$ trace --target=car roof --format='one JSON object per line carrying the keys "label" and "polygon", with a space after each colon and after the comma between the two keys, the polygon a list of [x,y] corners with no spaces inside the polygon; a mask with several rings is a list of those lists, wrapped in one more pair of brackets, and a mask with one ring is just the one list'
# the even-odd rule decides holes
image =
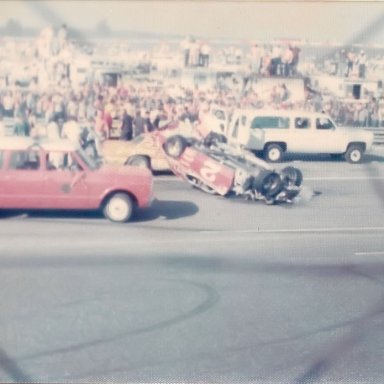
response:
{"label": "car roof", "polygon": [[47,151],[72,151],[76,150],[80,148],[80,146],[73,142],[69,140],[65,139],[54,140],[42,139],[37,139],[29,137],[12,136],[8,137],[0,137],[0,150],[24,150],[28,149],[32,147],[39,147]]}
{"label": "car roof", "polygon": [[316,117],[320,117],[329,118],[328,115],[320,112],[316,112],[301,110],[290,110],[268,109],[248,109],[238,109],[234,112],[239,115],[254,116],[263,116],[270,115],[274,116],[297,117],[309,117],[313,118]]}

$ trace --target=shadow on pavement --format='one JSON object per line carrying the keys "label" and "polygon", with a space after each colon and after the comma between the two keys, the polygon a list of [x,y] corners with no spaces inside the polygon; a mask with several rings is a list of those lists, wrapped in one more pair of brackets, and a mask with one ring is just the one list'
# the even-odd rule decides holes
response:
{"label": "shadow on pavement", "polygon": [[153,220],[160,217],[163,217],[168,220],[178,219],[184,217],[191,216],[197,213],[199,209],[197,205],[191,202],[187,201],[172,201],[174,200],[167,201],[155,200],[151,207],[145,209],[137,212],[133,218],[132,222],[140,222]]}
{"label": "shadow on pavement", "polygon": [[[311,154],[293,154],[287,153],[282,157],[281,163],[286,163],[294,161],[320,162],[335,163],[347,163],[342,155],[333,155],[335,156],[324,154],[315,155]],[[383,153],[370,153],[364,154],[361,163],[364,164],[374,162],[384,162],[384,150]]]}
{"label": "shadow on pavement", "polygon": [[[171,220],[194,215],[199,210],[196,204],[186,201],[165,201],[155,200],[150,207],[137,209],[134,214],[130,222],[142,222],[154,220],[160,217]],[[68,210],[35,210],[31,211],[13,210],[0,210],[0,219],[7,218],[11,219],[23,215],[28,215],[29,217],[38,218],[79,219],[103,219],[104,217],[101,211],[90,211]]]}

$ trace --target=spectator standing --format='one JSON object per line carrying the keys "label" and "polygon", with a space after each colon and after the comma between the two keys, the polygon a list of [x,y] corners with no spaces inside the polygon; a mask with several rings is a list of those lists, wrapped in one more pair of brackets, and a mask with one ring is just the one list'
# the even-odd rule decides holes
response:
{"label": "spectator standing", "polygon": [[359,78],[365,78],[366,66],[367,59],[364,50],[361,50],[359,55],[357,57],[358,75]]}
{"label": "spectator standing", "polygon": [[367,127],[369,114],[367,106],[364,106],[362,105],[360,110],[358,114],[358,123],[359,127]]}
{"label": "spectator standing", "polygon": [[79,125],[75,116],[70,116],[68,120],[63,124],[62,133],[62,137],[79,144],[81,143],[81,129]]}
{"label": "spectator standing", "polygon": [[14,113],[14,100],[13,93],[14,92],[10,91],[6,93],[3,98],[2,103],[4,111],[4,116],[7,117],[13,117]]}
{"label": "spectator standing", "polygon": [[281,68],[282,60],[281,62],[282,53],[281,46],[279,45],[274,45],[272,49],[271,66],[271,70],[270,72],[271,76],[281,75]]}
{"label": "spectator standing", "polygon": [[150,116],[150,112],[148,109],[145,113],[145,118],[144,116],[145,124],[145,132],[151,132],[155,130],[155,128],[153,124],[152,123]]}
{"label": "spectator standing", "polygon": [[261,64],[261,60],[263,53],[261,48],[256,44],[254,44],[251,48],[251,69],[252,73],[257,75],[258,74],[260,73]]}
{"label": "spectator standing", "polygon": [[6,136],[6,130],[5,126],[3,122],[3,117],[4,116],[0,115],[0,137],[2,137]]}
{"label": "spectator standing", "polygon": [[60,130],[59,126],[55,120],[56,119],[52,117],[49,122],[46,129],[47,133],[47,138],[51,140],[56,140],[60,139]]}
{"label": "spectator standing", "polygon": [[287,77],[292,75],[292,69],[293,53],[293,49],[290,47],[292,46],[287,46],[284,51],[282,57],[283,75]]}
{"label": "spectator standing", "polygon": [[145,121],[141,114],[141,111],[138,109],[136,112],[135,119],[134,117],[133,124],[133,137],[136,137],[145,132]]}
{"label": "spectator standing", "polygon": [[210,58],[210,53],[211,49],[207,42],[204,42],[201,47],[201,56],[202,60],[201,64],[203,67],[207,67],[209,66]]}
{"label": "spectator standing", "polygon": [[132,140],[133,132],[133,118],[129,113],[128,115],[127,109],[124,109],[122,117],[121,134],[120,139],[123,140]]}
{"label": "spectator standing", "polygon": [[353,51],[351,50],[349,50],[346,55],[346,59],[347,65],[345,76],[348,77],[352,74],[353,70],[354,63],[355,59],[355,55]]}
{"label": "spectator standing", "polygon": [[29,135],[29,131],[27,122],[23,115],[22,114],[18,114],[15,118],[14,133],[15,135],[20,136],[27,136]]}

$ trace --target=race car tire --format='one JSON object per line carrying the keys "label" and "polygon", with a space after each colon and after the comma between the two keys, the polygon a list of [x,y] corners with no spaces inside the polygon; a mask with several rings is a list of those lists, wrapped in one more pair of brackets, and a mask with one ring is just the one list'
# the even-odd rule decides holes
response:
{"label": "race car tire", "polygon": [[188,141],[182,136],[178,135],[174,135],[174,136],[169,137],[163,145],[163,148],[166,154],[172,158],[176,158],[180,157],[188,145]]}
{"label": "race car tire", "polygon": [[353,144],[351,144],[348,148],[344,156],[346,161],[353,164],[360,163],[362,159],[363,155],[363,149],[361,145]]}
{"label": "race car tire", "polygon": [[149,158],[141,155],[135,155],[130,157],[129,157],[125,163],[125,165],[137,166],[138,167],[144,168],[151,169],[150,162]]}
{"label": "race car tire", "polygon": [[298,187],[302,184],[303,178],[302,172],[297,168],[290,166],[284,168],[281,172],[281,177],[286,186],[291,186],[293,185]]}
{"label": "race car tire", "polygon": [[283,154],[283,150],[281,146],[278,144],[271,144],[267,146],[264,151],[264,156],[267,161],[272,163],[279,162],[281,159]]}
{"label": "race car tire", "polygon": [[123,223],[128,221],[132,217],[134,206],[133,200],[128,194],[124,193],[116,193],[109,197],[104,206],[103,211],[104,216],[108,219],[113,222]]}
{"label": "race car tire", "polygon": [[279,174],[273,171],[263,170],[258,176],[254,178],[253,185],[253,189],[257,191],[267,198],[272,198],[278,195],[284,188],[284,184]]}

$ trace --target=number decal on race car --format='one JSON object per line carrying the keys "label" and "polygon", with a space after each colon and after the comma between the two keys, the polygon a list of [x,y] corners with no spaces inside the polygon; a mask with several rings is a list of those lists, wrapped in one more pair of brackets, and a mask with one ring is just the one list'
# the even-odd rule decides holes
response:
{"label": "number decal on race car", "polygon": [[214,182],[216,179],[217,174],[220,172],[221,168],[220,164],[217,163],[211,160],[206,160],[208,161],[205,161],[203,166],[200,171],[201,176],[206,180],[210,182]]}

